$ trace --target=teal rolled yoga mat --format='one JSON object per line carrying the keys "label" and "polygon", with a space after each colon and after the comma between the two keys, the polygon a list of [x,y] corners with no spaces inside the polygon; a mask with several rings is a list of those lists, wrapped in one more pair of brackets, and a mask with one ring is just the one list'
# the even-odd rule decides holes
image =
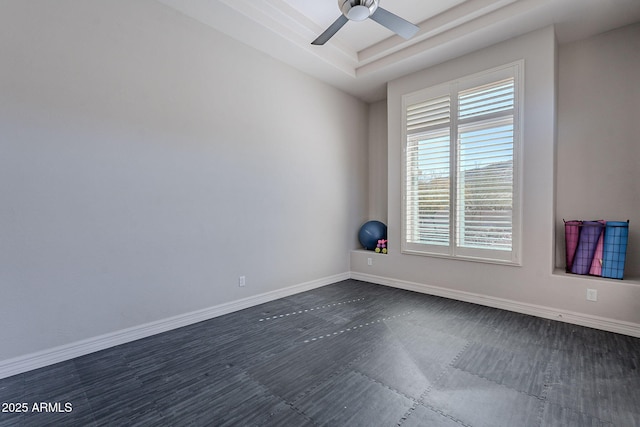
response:
{"label": "teal rolled yoga mat", "polygon": [[624,274],[624,269],[626,258],[626,252],[628,240],[629,226],[628,222],[609,221],[606,225],[603,248],[604,254],[603,253],[602,276],[609,278],[622,279]]}

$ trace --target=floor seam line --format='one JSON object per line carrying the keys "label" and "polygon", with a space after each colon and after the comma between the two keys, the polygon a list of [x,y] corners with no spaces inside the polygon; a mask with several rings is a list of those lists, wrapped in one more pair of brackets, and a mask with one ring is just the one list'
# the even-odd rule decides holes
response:
{"label": "floor seam line", "polygon": [[390,386],[385,384],[382,382],[362,372],[357,369],[352,369],[352,371],[361,376],[372,381],[377,384],[381,385],[381,386],[402,396],[416,403],[418,402],[416,398],[410,396]]}
{"label": "floor seam line", "polygon": [[403,313],[374,320],[367,322],[360,323],[359,325],[353,326],[336,331],[327,333],[323,335],[308,338],[301,343],[306,344],[327,338],[332,338],[336,336],[341,335],[345,333],[352,332],[362,328],[372,326],[378,324],[385,324],[386,321],[392,320],[406,316],[412,313],[414,311],[409,311]]}
{"label": "floor seam line", "polygon": [[547,396],[550,386],[553,366],[553,362],[558,354],[558,349],[553,349],[549,358],[545,372],[543,378],[543,389],[540,397],[543,402],[539,411],[538,417],[539,419],[539,426],[542,427],[544,420],[544,413],[547,401]]}
{"label": "floor seam line", "polygon": [[356,299],[334,303],[329,303],[321,306],[317,306],[312,308],[295,310],[294,311],[282,314],[276,314],[271,316],[260,318],[257,322],[263,322],[281,319],[291,316],[302,314],[309,313],[323,309],[330,308],[342,305],[350,304],[361,301],[367,299],[363,297]]}
{"label": "floor seam line", "polygon": [[458,367],[451,366],[451,368],[461,372],[463,372],[473,376],[490,382],[502,388],[509,390],[534,398],[538,400],[544,401],[545,399],[544,397],[535,395],[524,391],[518,390],[507,385],[487,377],[480,374],[474,373]]}
{"label": "floor seam line", "polygon": [[373,351],[373,349],[370,349],[352,360],[342,367],[341,367],[334,371],[305,390],[293,398],[291,401],[292,404],[296,404],[299,400],[308,395],[313,391],[339,374],[350,369],[352,365]]}

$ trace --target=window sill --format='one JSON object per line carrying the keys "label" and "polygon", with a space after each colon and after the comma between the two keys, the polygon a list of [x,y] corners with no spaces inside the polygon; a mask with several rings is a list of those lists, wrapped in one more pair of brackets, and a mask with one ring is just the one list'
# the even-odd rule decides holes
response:
{"label": "window sill", "polygon": [[406,250],[406,249],[401,251],[402,254],[407,255],[428,257],[461,261],[470,262],[474,262],[486,264],[491,264],[508,266],[515,267],[521,267],[522,263],[520,262],[487,258],[467,256],[457,255],[458,256],[453,256],[446,254],[431,253],[418,251]]}

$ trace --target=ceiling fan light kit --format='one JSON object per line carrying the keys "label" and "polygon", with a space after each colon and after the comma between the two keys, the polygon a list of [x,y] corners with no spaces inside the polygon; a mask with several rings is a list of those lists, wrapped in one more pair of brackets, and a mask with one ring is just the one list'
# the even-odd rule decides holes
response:
{"label": "ceiling fan light kit", "polygon": [[369,18],[406,39],[413,37],[418,32],[419,27],[380,7],[379,6],[379,0],[338,0],[338,5],[342,14],[336,21],[315,40],[311,43],[314,45],[323,45],[349,21],[363,21]]}
{"label": "ceiling fan light kit", "polygon": [[370,17],[374,13],[378,6],[379,0],[337,0],[343,15],[350,20],[358,22],[363,21]]}

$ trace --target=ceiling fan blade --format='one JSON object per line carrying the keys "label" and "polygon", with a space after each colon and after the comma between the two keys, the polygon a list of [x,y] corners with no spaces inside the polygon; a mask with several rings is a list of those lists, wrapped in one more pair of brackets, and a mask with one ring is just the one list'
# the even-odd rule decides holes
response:
{"label": "ceiling fan blade", "polygon": [[343,15],[340,15],[338,19],[332,24],[315,40],[310,44],[315,45],[323,45],[339,30],[350,20]]}
{"label": "ceiling fan blade", "polygon": [[419,27],[388,11],[380,7],[378,7],[374,13],[369,17],[373,20],[406,39],[409,39],[415,35],[418,31]]}

